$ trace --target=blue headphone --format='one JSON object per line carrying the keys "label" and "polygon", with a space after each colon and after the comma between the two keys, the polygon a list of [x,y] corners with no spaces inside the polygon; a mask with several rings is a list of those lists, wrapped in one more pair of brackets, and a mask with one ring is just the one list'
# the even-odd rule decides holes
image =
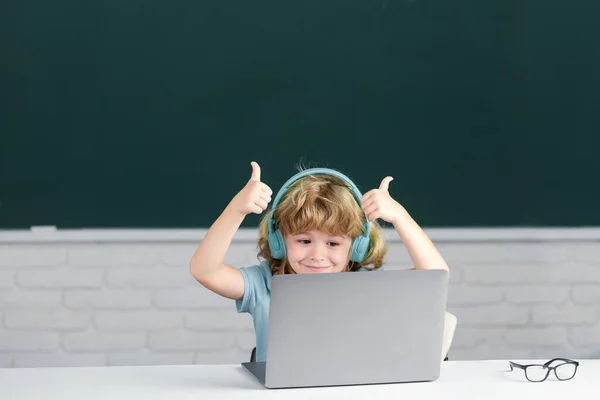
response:
{"label": "blue headphone", "polygon": [[[285,182],[275,197],[268,223],[268,241],[272,257],[276,259],[285,259],[287,252],[285,242],[282,233],[275,225],[274,215],[276,208],[287,189],[293,182],[305,176],[317,174],[328,174],[339,178],[345,181],[350,185],[352,193],[362,209],[362,195],[355,185],[349,178],[337,171],[325,168],[312,168],[298,173]],[[370,223],[367,218],[365,221],[365,232],[360,236],[353,239],[350,257],[351,261],[359,263],[365,260],[370,244]]]}

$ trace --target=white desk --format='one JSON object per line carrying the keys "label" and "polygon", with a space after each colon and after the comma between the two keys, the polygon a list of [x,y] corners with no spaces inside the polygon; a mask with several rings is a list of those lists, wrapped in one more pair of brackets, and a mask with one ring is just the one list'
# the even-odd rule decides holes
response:
{"label": "white desk", "polygon": [[[420,383],[293,389],[266,389],[239,365],[215,366],[197,366],[99,367],[71,368],[42,368],[0,369],[0,399],[5,400],[82,400],[105,399],[109,400],[134,399],[154,400],[163,399],[190,400],[219,399],[384,399],[475,399],[529,400],[540,399],[600,399],[600,360],[581,360],[577,375],[570,381],[557,381],[552,374],[544,383],[532,383],[525,380],[522,369],[508,372],[508,361],[495,361],[444,361],[440,378],[435,382]],[[529,362],[525,360],[513,360],[517,362]]]}

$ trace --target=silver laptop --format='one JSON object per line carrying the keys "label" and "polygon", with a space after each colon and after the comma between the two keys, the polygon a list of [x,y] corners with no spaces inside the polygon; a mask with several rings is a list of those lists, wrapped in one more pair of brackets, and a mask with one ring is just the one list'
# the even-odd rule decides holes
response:
{"label": "silver laptop", "polygon": [[241,364],[268,388],[285,388],[431,381],[439,378],[448,283],[448,270],[417,270],[387,271],[373,272],[285,275],[273,276],[272,285],[266,362],[250,362]]}

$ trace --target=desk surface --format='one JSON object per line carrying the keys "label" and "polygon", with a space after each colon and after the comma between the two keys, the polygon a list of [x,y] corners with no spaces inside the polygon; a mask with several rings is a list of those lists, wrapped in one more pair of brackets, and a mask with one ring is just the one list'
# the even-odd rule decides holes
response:
{"label": "desk surface", "polygon": [[[411,398],[444,399],[500,399],[504,400],[525,399],[591,399],[600,397],[600,360],[581,360],[577,375],[570,381],[559,381],[552,375],[544,383],[533,383],[526,381],[522,371],[508,372],[508,361],[493,360],[489,361],[444,361],[440,378],[435,382],[294,389],[266,389],[251,375],[239,365],[203,366],[199,365],[126,367],[38,368],[0,369],[0,398],[9,400],[36,399],[86,400],[107,399],[111,400],[204,399],[220,398],[237,399],[305,399],[308,394],[311,399],[376,399],[380,398],[401,399]],[[530,362],[525,360],[513,360],[519,362]]]}

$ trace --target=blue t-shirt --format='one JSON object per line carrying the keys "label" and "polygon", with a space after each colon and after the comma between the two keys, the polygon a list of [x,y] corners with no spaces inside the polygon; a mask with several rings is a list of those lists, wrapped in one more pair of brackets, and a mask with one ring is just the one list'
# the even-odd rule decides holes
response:
{"label": "blue t-shirt", "polygon": [[256,340],[256,361],[266,361],[266,355],[268,323],[270,304],[271,282],[272,276],[268,261],[264,261],[256,266],[240,268],[244,281],[244,294],[242,300],[236,300],[236,307],[238,312],[246,312],[252,315],[255,330]]}
{"label": "blue t-shirt", "polygon": [[[271,282],[272,276],[269,264],[266,260],[258,265],[240,268],[244,281],[244,294],[242,300],[236,300],[236,308],[239,313],[246,312],[251,314],[253,319],[256,338],[256,362],[266,361],[267,338],[271,291]],[[361,268],[360,271],[368,271]],[[379,268],[377,271],[383,270],[383,268]]]}

